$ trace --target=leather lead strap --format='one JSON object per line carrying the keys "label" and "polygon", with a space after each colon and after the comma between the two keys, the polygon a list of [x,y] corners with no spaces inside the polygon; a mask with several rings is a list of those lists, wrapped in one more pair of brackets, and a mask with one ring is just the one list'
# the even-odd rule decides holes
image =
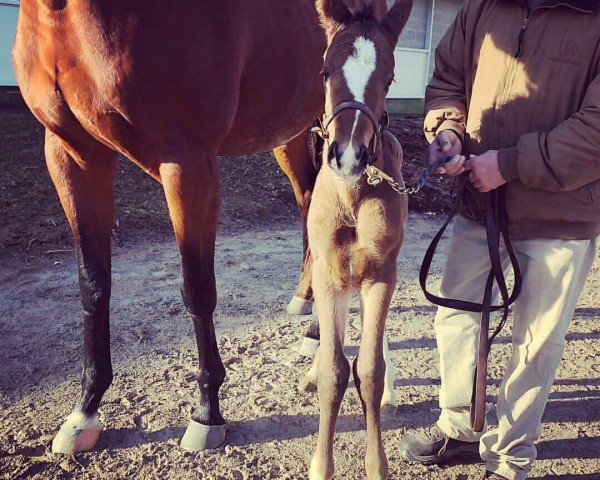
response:
{"label": "leather lead strap", "polygon": [[[486,282],[482,304],[456,299],[448,299],[437,296],[427,290],[427,279],[436,249],[448,226],[459,210],[464,189],[468,180],[467,174],[462,177],[456,200],[447,219],[428,247],[420,270],[419,281],[426,298],[433,304],[453,309],[477,313],[481,313],[480,330],[471,404],[471,429],[476,432],[481,432],[485,424],[486,404],[487,363],[492,342],[506,323],[510,306],[517,298],[521,290],[522,277],[517,258],[509,238],[508,225],[504,195],[504,186],[489,193],[486,214],[486,231],[489,257],[491,266]],[[509,296],[500,255],[500,240],[502,236],[513,270],[515,280],[512,292]],[[491,312],[502,311],[502,319],[490,337],[489,330]],[[502,305],[492,305],[494,281],[498,286]]]}

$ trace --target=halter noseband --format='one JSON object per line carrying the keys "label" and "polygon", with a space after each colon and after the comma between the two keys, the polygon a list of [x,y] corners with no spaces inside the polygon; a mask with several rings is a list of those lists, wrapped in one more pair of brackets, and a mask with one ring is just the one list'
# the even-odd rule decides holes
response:
{"label": "halter noseband", "polygon": [[384,110],[382,117],[378,119],[373,111],[364,103],[356,101],[345,101],[339,103],[334,107],[330,116],[324,114],[322,120],[319,120],[319,126],[312,129],[321,135],[324,140],[329,144],[329,135],[328,128],[336,117],[342,112],[348,110],[355,110],[364,113],[369,119],[373,127],[374,133],[369,150],[369,157],[366,164],[371,165],[377,158],[377,151],[383,132],[389,127],[389,117],[387,111]]}

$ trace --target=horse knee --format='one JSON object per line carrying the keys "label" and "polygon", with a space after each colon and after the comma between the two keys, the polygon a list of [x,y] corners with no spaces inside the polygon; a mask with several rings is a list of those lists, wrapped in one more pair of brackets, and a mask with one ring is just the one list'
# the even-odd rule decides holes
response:
{"label": "horse knee", "polygon": [[317,383],[318,381],[319,396],[325,396],[327,391],[331,396],[331,400],[335,403],[340,402],[347,388],[350,372],[350,366],[348,360],[342,355],[336,356],[333,365],[327,365],[327,362],[320,362]]}
{"label": "horse knee", "polygon": [[359,355],[355,361],[355,373],[362,392],[363,388],[366,392],[383,391],[385,370],[385,363],[382,355],[377,355],[374,362],[370,361],[362,360],[359,353]]}

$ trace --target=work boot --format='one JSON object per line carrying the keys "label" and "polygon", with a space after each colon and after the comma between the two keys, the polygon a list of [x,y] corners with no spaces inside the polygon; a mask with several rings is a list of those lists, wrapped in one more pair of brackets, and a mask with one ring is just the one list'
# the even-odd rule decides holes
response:
{"label": "work boot", "polygon": [[479,450],[479,442],[468,442],[456,440],[451,438],[442,431],[436,423],[429,428],[424,434],[415,434],[404,436],[400,442],[400,450],[403,457],[407,460],[424,464],[438,464],[446,462],[455,457],[466,453],[473,454],[478,454]]}
{"label": "work boot", "polygon": [[505,477],[493,472],[486,471],[484,478],[484,480],[490,479],[491,480],[510,480]]}

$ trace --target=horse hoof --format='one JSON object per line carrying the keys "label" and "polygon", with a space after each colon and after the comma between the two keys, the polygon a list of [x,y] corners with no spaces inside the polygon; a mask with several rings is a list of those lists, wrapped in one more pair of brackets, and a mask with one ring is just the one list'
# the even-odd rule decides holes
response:
{"label": "horse hoof", "polygon": [[190,419],[190,422],[181,440],[180,444],[183,449],[190,451],[201,451],[209,449],[215,449],[221,446],[224,442],[226,434],[226,424],[213,426],[205,425]]}
{"label": "horse hoof", "polygon": [[381,406],[382,410],[387,407],[389,411],[396,410],[398,404],[396,395],[386,395],[384,391],[384,397],[383,395],[381,402]]}
{"label": "horse hoof", "polygon": [[97,414],[89,417],[77,412],[69,415],[54,438],[52,444],[52,453],[61,453],[73,455],[92,450],[97,443],[102,431],[102,425],[99,423]]}
{"label": "horse hoof", "polygon": [[334,473],[333,462],[324,463],[315,457],[313,457],[310,464],[308,480],[332,480]]}
{"label": "horse hoof", "polygon": [[299,391],[304,392],[316,392],[317,390],[317,386],[312,380],[305,376],[299,381],[298,387]]}
{"label": "horse hoof", "polygon": [[307,300],[298,296],[294,296],[287,306],[287,313],[295,315],[311,315],[313,308],[313,303],[311,300]]}
{"label": "horse hoof", "polygon": [[299,355],[312,359],[313,359],[319,346],[320,341],[309,337],[303,337],[302,342],[297,351]]}

